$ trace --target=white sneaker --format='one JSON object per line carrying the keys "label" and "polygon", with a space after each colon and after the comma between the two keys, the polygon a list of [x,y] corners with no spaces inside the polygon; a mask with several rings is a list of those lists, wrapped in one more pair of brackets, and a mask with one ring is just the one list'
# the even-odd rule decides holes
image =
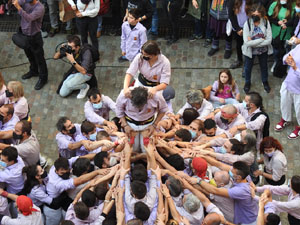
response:
{"label": "white sneaker", "polygon": [[274,62],[270,70],[271,73],[275,72],[274,71],[275,65],[276,67],[276,62]]}
{"label": "white sneaker", "polygon": [[86,85],[88,86],[86,88],[82,89],[80,89],[80,91],[78,95],[77,94],[77,99],[81,99],[85,98],[86,95],[90,87],[87,83]]}

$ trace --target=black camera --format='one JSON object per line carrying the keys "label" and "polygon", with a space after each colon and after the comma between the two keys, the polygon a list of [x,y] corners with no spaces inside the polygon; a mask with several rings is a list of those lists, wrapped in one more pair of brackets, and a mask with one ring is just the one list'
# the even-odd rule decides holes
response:
{"label": "black camera", "polygon": [[61,57],[65,57],[66,55],[66,53],[71,54],[74,52],[71,46],[67,45],[63,45],[60,49],[60,55]]}

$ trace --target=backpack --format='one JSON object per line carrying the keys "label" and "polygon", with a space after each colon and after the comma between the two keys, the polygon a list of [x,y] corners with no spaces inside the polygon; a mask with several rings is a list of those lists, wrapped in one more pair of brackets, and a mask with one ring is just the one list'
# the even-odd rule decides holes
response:
{"label": "backpack", "polygon": [[280,78],[282,78],[287,75],[287,65],[285,65],[284,66],[283,61],[282,57],[281,57],[274,67],[273,76]]}
{"label": "backpack", "polygon": [[89,44],[85,44],[83,45],[82,54],[84,54],[84,53],[88,48],[91,52],[93,61],[95,63],[100,60],[100,56],[98,50],[91,45]]}
{"label": "backpack", "polygon": [[[251,121],[253,121],[257,119],[260,115],[265,115],[266,117],[266,118],[263,128],[263,138],[266,137],[270,136],[269,135],[270,121],[268,114],[264,112],[259,112],[255,114],[251,119]],[[257,135],[257,132],[256,133]]]}
{"label": "backpack", "polygon": [[110,6],[110,0],[100,0],[100,9],[98,15],[106,15],[104,14],[108,13]]}

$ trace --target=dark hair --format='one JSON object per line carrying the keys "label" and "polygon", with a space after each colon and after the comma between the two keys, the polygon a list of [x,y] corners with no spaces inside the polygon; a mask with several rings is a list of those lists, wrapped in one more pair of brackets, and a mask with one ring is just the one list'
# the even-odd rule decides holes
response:
{"label": "dark hair", "polygon": [[87,95],[88,99],[90,99],[92,97],[93,100],[97,99],[97,95],[100,95],[101,98],[101,94],[99,89],[97,88],[92,88],[88,90]]}
{"label": "dark hair", "polygon": [[[240,9],[242,5],[243,1],[241,0],[235,0],[234,3],[233,10],[235,15],[237,15],[240,11]],[[249,15],[251,4],[252,6],[252,0],[246,0],[245,11],[247,15]]]}
{"label": "dark hair", "polygon": [[139,219],[132,219],[128,221],[127,224],[128,225],[143,225],[143,221]]}
{"label": "dark hair", "polygon": [[239,141],[236,139],[229,139],[230,143],[232,144],[231,151],[235,152],[234,153],[234,155],[243,155],[244,153],[244,144]]}
{"label": "dark hair", "polygon": [[145,183],[141,182],[143,181],[139,181],[133,180],[135,181],[132,181],[130,185],[131,187],[131,191],[135,196],[137,199],[141,199],[144,198],[147,192],[147,189]]}
{"label": "dark hair", "polygon": [[144,203],[140,201],[141,202],[136,202],[134,206],[134,214],[136,217],[137,218],[142,220],[143,221],[147,221],[150,215],[150,210],[148,206]]}
{"label": "dark hair", "polygon": [[139,108],[144,106],[147,102],[148,98],[148,90],[144,87],[140,86],[142,87],[137,87],[132,90],[131,93],[131,101],[134,106]]}
{"label": "dark hair", "polygon": [[84,204],[86,203],[81,202],[77,202],[74,206],[74,208],[75,214],[78,219],[84,220],[88,218],[89,214],[89,208]]}
{"label": "dark hair", "polygon": [[67,117],[60,117],[56,124],[57,130],[61,132],[64,130],[66,130],[64,124],[68,121],[66,120],[71,120]]}
{"label": "dark hair", "polygon": [[102,167],[103,169],[104,158],[107,158],[108,157],[108,153],[105,151],[101,152],[100,152],[95,155],[94,159],[94,163],[97,167],[101,169]]}
{"label": "dark hair", "polygon": [[170,195],[174,197],[178,197],[182,192],[183,190],[182,185],[180,181],[180,180],[177,179],[171,176],[169,176],[167,180],[169,182],[166,182],[167,188],[169,189]]}
{"label": "dark hair", "polygon": [[182,139],[183,142],[190,142],[192,138],[192,136],[189,130],[182,128],[178,130],[175,132],[175,134],[176,136]]}
{"label": "dark hair", "polygon": [[184,111],[182,116],[183,120],[183,125],[189,125],[191,122],[199,117],[199,114],[197,110],[193,108],[186,108]]}
{"label": "dark hair", "polygon": [[300,176],[298,175],[294,175],[291,180],[292,189],[297,193],[300,194]]}
{"label": "dark hair", "polygon": [[20,120],[22,121],[17,122],[22,124],[22,128],[21,129],[22,133],[26,132],[29,137],[31,134],[32,127],[31,122],[29,122],[25,120]]}
{"label": "dark hair", "polygon": [[91,132],[96,128],[95,124],[89,121],[86,120],[82,122],[81,127],[81,132],[87,134],[90,132]]}
{"label": "dark hair", "polygon": [[82,197],[81,197],[83,204],[84,202],[87,207],[91,207],[95,206],[96,202],[96,196],[94,192],[90,190],[86,190],[82,193]]}
{"label": "dark hair", "polygon": [[157,43],[158,42],[156,42],[152,40],[148,40],[148,41],[144,43],[141,49],[141,51],[143,51],[149,55],[159,55],[160,53],[160,49]]}
{"label": "dark hair", "polygon": [[81,41],[79,37],[75,35],[70,35],[66,37],[68,38],[67,39],[68,43],[74,43],[76,48],[78,45],[80,48],[81,44]]}
{"label": "dark hair", "polygon": [[102,225],[117,225],[117,221],[116,218],[105,218],[105,219],[102,223]]}
{"label": "dark hair", "polygon": [[260,94],[256,92],[250,92],[246,95],[250,97],[250,103],[253,103],[258,109],[259,107],[261,111],[264,111],[263,102],[263,100]]}
{"label": "dark hair", "polygon": [[133,181],[140,181],[144,183],[148,180],[148,176],[147,171],[144,165],[142,164],[135,164],[133,168],[132,166],[131,173],[132,182]]}
{"label": "dark hair", "polygon": [[94,190],[94,192],[98,200],[105,200],[105,197],[108,191],[107,183],[105,182],[101,182],[103,183],[99,183],[98,186],[97,184]]}
{"label": "dark hair", "polygon": [[75,225],[72,221],[68,220],[62,220],[59,225]]}
{"label": "dark hair", "polygon": [[73,174],[78,177],[82,175],[87,172],[88,172],[90,165],[90,160],[86,158],[79,158],[73,163],[72,168],[73,169],[72,172]]}
{"label": "dark hair", "polygon": [[233,168],[237,170],[237,175],[239,175],[243,178],[241,179],[245,179],[250,173],[250,169],[249,166],[244,162],[242,161],[238,161],[233,163]]}
{"label": "dark hair", "polygon": [[54,166],[57,172],[60,168],[61,169],[69,170],[69,163],[68,159],[63,157],[59,157],[54,163]]}
{"label": "dark hair", "polygon": [[136,20],[141,16],[141,12],[140,9],[136,8],[131,8],[133,9],[130,9],[128,13],[132,15],[135,19]]}
{"label": "dark hair", "polygon": [[1,154],[6,157],[7,157],[7,159],[10,163],[10,161],[14,161],[16,164],[18,156],[18,152],[16,148],[11,146],[8,147],[4,148]]}
{"label": "dark hair", "polygon": [[111,119],[112,123],[113,121],[117,127],[119,132],[123,131],[122,130],[121,123],[120,122],[120,118],[116,117],[115,117]]}
{"label": "dark hair", "polygon": [[178,171],[181,171],[185,169],[184,160],[179,154],[173,154],[166,158],[166,162],[172,166]]}
{"label": "dark hair", "polygon": [[228,76],[228,80],[227,82],[230,86],[231,84],[232,91],[235,92],[236,85],[231,73],[229,69],[223,69],[219,72],[218,83],[218,88],[217,93],[219,93],[223,92],[224,88],[224,84],[221,82],[220,77],[222,73],[224,73]]}
{"label": "dark hair", "polygon": [[261,154],[264,154],[264,149],[267,148],[275,148],[277,150],[281,150],[279,151],[283,152],[283,148],[279,141],[276,139],[270,136],[268,137],[263,138],[263,139],[260,145],[260,149],[259,149]]}
{"label": "dark hair", "polygon": [[27,194],[25,195],[29,194],[34,186],[39,185],[39,183],[38,179],[36,179],[37,174],[38,176],[37,165],[29,165],[31,166],[27,166],[23,167],[22,172],[24,174],[26,174],[26,179],[24,183],[24,186],[22,190],[22,193]]}
{"label": "dark hair", "polygon": [[[289,20],[291,18],[293,10],[293,5],[294,1],[290,0],[287,0],[286,8],[287,10],[285,14],[285,19]],[[277,18],[282,6],[280,2],[280,0],[276,0],[277,3],[274,9],[272,16],[273,18]]]}
{"label": "dark hair", "polygon": [[269,213],[267,217],[266,218],[267,220],[266,225],[278,225],[280,222],[280,217],[277,215],[273,213]]}
{"label": "dark hair", "polygon": [[251,12],[252,14],[257,11],[261,14],[261,18],[263,18],[267,20],[268,18],[266,15],[266,11],[264,6],[260,3],[259,3],[252,5],[251,10]]}
{"label": "dark hair", "polygon": [[104,138],[110,137],[108,133],[104,130],[103,131],[99,131],[97,134],[96,139],[98,141],[103,139]]}
{"label": "dark hair", "polygon": [[216,122],[212,119],[206,119],[204,122],[204,129],[209,130],[213,128],[216,128]]}
{"label": "dark hair", "polygon": [[8,115],[13,115],[14,113],[14,108],[13,104],[4,104],[3,107],[7,109],[8,109],[7,114]]}

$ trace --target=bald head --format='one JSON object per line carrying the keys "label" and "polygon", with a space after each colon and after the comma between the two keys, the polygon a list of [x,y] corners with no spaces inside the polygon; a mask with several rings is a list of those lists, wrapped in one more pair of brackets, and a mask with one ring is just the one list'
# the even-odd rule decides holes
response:
{"label": "bald head", "polygon": [[230,115],[234,115],[237,114],[237,108],[231,104],[227,104],[229,105],[225,105],[222,109],[222,111]]}
{"label": "bald head", "polygon": [[220,216],[216,213],[209,213],[204,219],[203,223],[209,225],[220,225],[221,221]]}
{"label": "bald head", "polygon": [[214,173],[214,179],[218,187],[222,187],[228,184],[230,180],[230,177],[227,171],[218,171]]}

